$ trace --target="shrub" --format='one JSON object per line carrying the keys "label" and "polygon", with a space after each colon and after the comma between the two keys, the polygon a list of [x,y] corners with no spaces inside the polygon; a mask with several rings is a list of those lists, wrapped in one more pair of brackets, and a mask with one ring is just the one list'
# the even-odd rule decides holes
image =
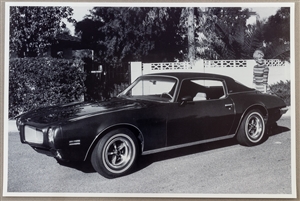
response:
{"label": "shrub", "polygon": [[275,95],[283,99],[287,106],[290,106],[290,81],[286,81],[286,82],[281,81],[274,84],[270,85],[270,88],[271,94]]}
{"label": "shrub", "polygon": [[72,60],[48,58],[18,58],[14,59],[11,59],[9,65],[9,118],[13,117],[21,113],[40,107],[58,104],[63,104],[79,100],[85,91],[84,83],[83,62],[80,60]]}

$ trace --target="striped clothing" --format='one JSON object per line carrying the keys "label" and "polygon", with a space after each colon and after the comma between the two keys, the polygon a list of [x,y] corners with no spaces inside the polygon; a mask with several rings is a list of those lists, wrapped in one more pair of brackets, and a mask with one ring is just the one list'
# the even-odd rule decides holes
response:
{"label": "striped clothing", "polygon": [[259,65],[261,64],[258,64],[254,66],[253,75],[253,82],[255,86],[255,88],[259,91],[264,92],[262,93],[266,92],[265,89],[268,91],[268,79],[269,69],[265,64]]}

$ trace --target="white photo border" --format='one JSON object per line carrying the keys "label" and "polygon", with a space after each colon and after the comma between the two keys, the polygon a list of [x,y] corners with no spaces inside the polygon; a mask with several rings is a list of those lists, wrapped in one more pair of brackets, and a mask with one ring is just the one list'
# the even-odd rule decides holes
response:
{"label": "white photo border", "polygon": [[[118,2],[102,2],[92,3],[70,2],[5,2],[5,31],[4,78],[4,116],[3,155],[3,196],[6,197],[114,197],[151,198],[297,198],[297,188],[296,181],[297,183],[296,164],[296,96],[295,61],[296,63],[295,54],[295,3],[290,2],[284,3],[276,3],[272,2],[259,3],[257,2],[253,3],[228,3],[222,2],[200,3],[172,3],[168,2],[162,3],[144,3],[136,2],[132,3]],[[241,7],[242,4],[242,7],[290,7],[291,15],[290,27],[291,37],[291,64],[290,62],[291,70],[291,138],[291,152],[292,164],[291,162],[292,193],[283,195],[273,194],[260,194],[256,195],[250,194],[202,194],[133,194],[118,194],[78,193],[24,193],[8,192],[7,190],[8,176],[8,121],[8,102],[9,93],[8,89],[9,81],[8,82],[9,74],[9,8],[12,6],[92,6],[106,6],[123,7],[132,6],[136,7],[145,6],[153,7],[161,6],[188,7],[186,6],[217,7]]]}

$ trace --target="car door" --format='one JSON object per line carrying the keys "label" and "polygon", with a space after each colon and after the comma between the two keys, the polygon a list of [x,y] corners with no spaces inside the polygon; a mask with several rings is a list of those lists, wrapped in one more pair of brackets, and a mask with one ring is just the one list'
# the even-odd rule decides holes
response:
{"label": "car door", "polygon": [[181,144],[188,143],[217,138],[228,135],[234,120],[234,105],[230,97],[226,95],[226,89],[222,80],[196,79],[191,80],[183,80],[179,93],[177,102],[172,104],[168,114],[167,129],[167,145],[170,146]]}

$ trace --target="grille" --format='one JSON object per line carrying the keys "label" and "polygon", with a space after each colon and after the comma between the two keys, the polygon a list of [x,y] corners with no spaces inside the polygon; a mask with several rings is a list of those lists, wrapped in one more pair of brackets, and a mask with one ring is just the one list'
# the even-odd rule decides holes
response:
{"label": "grille", "polygon": [[25,131],[24,129],[25,135],[25,141],[32,143],[41,144],[43,143],[43,133],[41,131],[35,130],[37,129],[32,127],[26,126],[25,127]]}

